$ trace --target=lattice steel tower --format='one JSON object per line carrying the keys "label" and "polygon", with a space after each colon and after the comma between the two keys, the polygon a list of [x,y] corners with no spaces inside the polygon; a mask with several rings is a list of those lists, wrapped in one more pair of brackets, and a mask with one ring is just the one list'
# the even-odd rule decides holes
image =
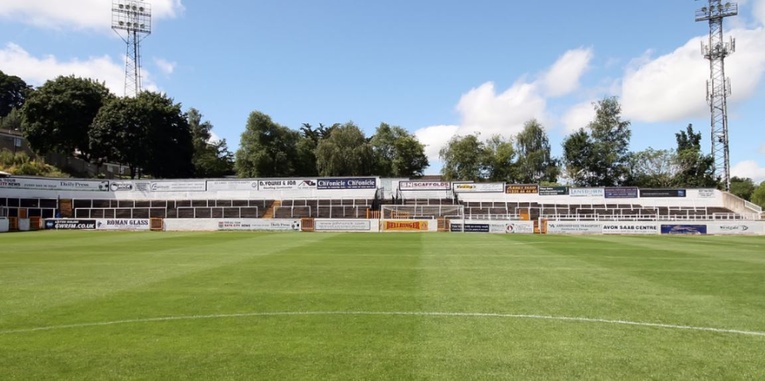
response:
{"label": "lattice steel tower", "polygon": [[113,0],[112,11],[112,28],[123,40],[126,44],[125,83],[124,96],[135,96],[142,90],[141,77],[141,64],[140,45],[141,41],[151,33],[151,9],[149,4],[140,0]]}
{"label": "lattice steel tower", "polygon": [[702,42],[702,53],[710,62],[710,78],[707,83],[707,99],[711,113],[711,145],[716,174],[720,176],[725,186],[726,191],[730,191],[730,169],[727,100],[727,96],[731,94],[730,79],[725,77],[724,64],[724,59],[735,51],[735,41],[732,37],[727,43],[723,38],[723,18],[739,14],[737,3],[726,2],[723,4],[721,0],[708,0],[708,5],[696,11],[696,21],[709,21],[709,38],[708,43]]}

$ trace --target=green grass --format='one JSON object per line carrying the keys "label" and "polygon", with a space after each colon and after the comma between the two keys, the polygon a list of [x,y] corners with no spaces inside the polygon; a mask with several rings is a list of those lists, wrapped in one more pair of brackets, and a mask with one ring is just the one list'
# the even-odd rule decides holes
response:
{"label": "green grass", "polygon": [[[691,237],[533,236],[441,233],[433,234],[145,233],[51,231],[0,235],[0,380],[192,380],[269,380],[428,379],[432,380],[561,379],[693,379],[765,379],[765,241],[765,237]],[[754,334],[542,318],[532,316],[586,318],[746,331]]]}

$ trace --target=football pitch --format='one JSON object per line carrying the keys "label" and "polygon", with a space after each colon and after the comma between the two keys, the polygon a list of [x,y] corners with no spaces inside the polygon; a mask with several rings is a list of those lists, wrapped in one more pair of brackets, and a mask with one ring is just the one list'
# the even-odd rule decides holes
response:
{"label": "football pitch", "polygon": [[765,237],[679,236],[535,236],[456,233],[317,233],[313,234],[221,232],[203,233],[155,233],[49,231],[0,235],[0,380],[253,380],[334,380],[387,379],[403,380],[598,379],[765,379]]}

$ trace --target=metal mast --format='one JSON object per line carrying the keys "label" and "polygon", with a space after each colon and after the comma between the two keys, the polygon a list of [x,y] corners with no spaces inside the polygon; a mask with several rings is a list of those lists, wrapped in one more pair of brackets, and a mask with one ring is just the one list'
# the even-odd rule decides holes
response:
{"label": "metal mast", "polygon": [[112,11],[112,28],[123,40],[126,44],[125,83],[124,96],[135,96],[140,93],[142,89],[141,78],[141,65],[140,42],[151,33],[151,10],[150,5],[143,1],[139,0],[113,0]]}
{"label": "metal mast", "polygon": [[738,7],[736,3],[727,2],[723,4],[721,0],[708,0],[708,5],[696,11],[696,21],[709,21],[709,38],[708,43],[702,42],[702,53],[705,58],[710,61],[710,78],[707,82],[707,99],[711,113],[711,145],[716,174],[720,175],[725,187],[726,192],[730,190],[730,169],[728,123],[727,106],[727,96],[731,94],[730,79],[725,77],[724,64],[724,59],[735,51],[735,41],[732,37],[727,43],[723,39],[723,18],[738,15]]}

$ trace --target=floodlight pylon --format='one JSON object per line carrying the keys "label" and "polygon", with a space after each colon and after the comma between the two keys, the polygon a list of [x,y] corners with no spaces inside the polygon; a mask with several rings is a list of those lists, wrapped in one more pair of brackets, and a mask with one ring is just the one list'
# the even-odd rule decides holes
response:
{"label": "floodlight pylon", "polygon": [[151,6],[146,2],[139,0],[113,0],[112,9],[112,28],[123,40],[126,44],[125,73],[124,96],[135,96],[141,92],[142,88],[141,63],[141,58],[140,47],[141,41],[151,34]]}

